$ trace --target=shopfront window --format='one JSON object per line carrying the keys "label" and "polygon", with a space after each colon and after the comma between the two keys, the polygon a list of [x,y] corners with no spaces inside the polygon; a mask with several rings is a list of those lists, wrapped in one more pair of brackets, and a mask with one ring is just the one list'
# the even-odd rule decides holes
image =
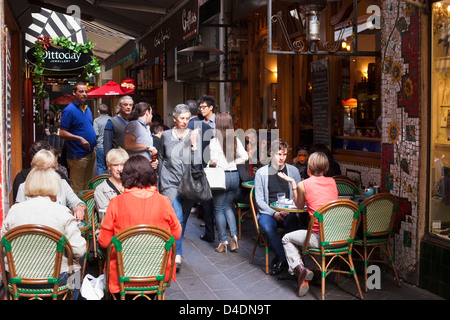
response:
{"label": "shopfront window", "polygon": [[450,32],[450,1],[433,2],[432,9],[432,48],[431,71],[431,129],[430,144],[431,148],[430,185],[429,231],[439,237],[449,239],[450,231],[450,54],[449,50]]}

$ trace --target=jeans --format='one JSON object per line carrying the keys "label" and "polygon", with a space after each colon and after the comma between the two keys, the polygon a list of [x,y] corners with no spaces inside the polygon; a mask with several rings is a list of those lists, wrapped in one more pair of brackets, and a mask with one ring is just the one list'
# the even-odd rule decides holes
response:
{"label": "jeans", "polygon": [[284,228],[286,233],[298,230],[299,226],[299,221],[296,213],[290,213],[283,221],[279,221],[275,220],[272,216],[265,214],[261,214],[258,220],[259,225],[263,230],[269,244],[274,251],[279,261],[286,261],[286,257],[281,239],[278,233],[277,234],[277,229],[281,227]]}
{"label": "jeans", "polygon": [[226,190],[214,190],[213,192],[214,212],[215,218],[219,241],[222,242],[227,241],[226,228],[227,230],[227,223],[228,225],[231,237],[237,235],[237,231],[235,214],[233,208],[233,204],[239,184],[239,175],[237,171],[225,172]]}
{"label": "jeans", "polygon": [[182,227],[182,233],[180,237],[176,242],[176,254],[178,255],[182,255],[182,239],[184,235],[185,230],[187,221],[193,204],[193,201],[188,199],[182,199],[178,194],[171,202],[173,208],[180,223]]}
{"label": "jeans", "polygon": [[105,159],[104,149],[102,148],[97,148],[96,151],[97,170],[97,175],[101,175],[105,173],[106,166]]}

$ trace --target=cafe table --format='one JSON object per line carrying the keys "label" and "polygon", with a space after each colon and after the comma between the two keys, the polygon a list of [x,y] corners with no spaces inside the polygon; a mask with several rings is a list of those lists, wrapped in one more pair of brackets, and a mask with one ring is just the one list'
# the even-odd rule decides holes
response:
{"label": "cafe table", "polygon": [[242,184],[241,185],[246,188],[252,189],[254,186],[254,181],[252,180],[253,181],[248,181],[242,182]]}
{"label": "cafe table", "polygon": [[271,208],[278,211],[283,211],[290,212],[301,213],[308,212],[308,210],[306,206],[300,209],[298,208],[294,205],[293,204],[289,204],[273,202],[270,205]]}

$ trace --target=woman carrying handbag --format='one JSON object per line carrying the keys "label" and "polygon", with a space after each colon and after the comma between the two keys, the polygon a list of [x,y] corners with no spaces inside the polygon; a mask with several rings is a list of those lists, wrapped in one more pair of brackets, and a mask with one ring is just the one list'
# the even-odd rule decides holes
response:
{"label": "woman carrying handbag", "polygon": [[216,225],[220,242],[218,247],[215,250],[220,253],[224,251],[227,252],[228,241],[226,232],[228,223],[231,237],[230,251],[238,250],[236,221],[233,209],[233,204],[239,184],[239,176],[236,165],[244,163],[249,158],[241,142],[235,135],[232,118],[228,113],[219,113],[216,116],[215,138],[210,141],[210,166],[219,168],[225,170],[225,189],[216,189],[212,190]]}

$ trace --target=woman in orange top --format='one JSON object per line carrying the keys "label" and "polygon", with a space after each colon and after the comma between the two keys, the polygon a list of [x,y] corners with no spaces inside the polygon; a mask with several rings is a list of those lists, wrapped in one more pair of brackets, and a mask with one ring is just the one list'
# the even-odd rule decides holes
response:
{"label": "woman in orange top", "polygon": [[[140,155],[136,155],[127,160],[123,168],[121,178],[124,189],[123,193],[111,199],[106,211],[105,217],[102,223],[98,239],[100,246],[106,248],[109,244],[113,236],[126,228],[137,225],[144,224],[155,225],[163,228],[169,231],[177,240],[181,235],[182,228],[168,197],[161,195],[156,189],[157,176],[148,159]],[[116,293],[120,292],[117,270],[116,256],[114,250],[111,257],[110,272],[109,289],[111,293]],[[167,265],[166,281],[170,276],[169,274],[171,265]],[[176,268],[174,267],[171,281],[175,281]]]}
{"label": "woman in orange top", "polygon": [[[329,161],[327,155],[321,152],[314,152],[309,156],[307,169],[309,178],[303,180],[296,185],[293,179],[282,173],[278,173],[279,176],[291,183],[294,197],[294,202],[298,208],[303,208],[305,204],[308,208],[309,217],[313,215],[315,211],[323,205],[327,203],[338,199],[338,193],[335,181],[332,177],[325,176],[329,168]],[[303,263],[298,246],[303,247],[306,239],[307,230],[298,230],[286,234],[282,240],[283,246],[289,266],[289,271],[292,275],[296,271],[298,274],[300,284],[298,295],[303,296],[307,293],[309,286],[308,281],[313,279],[313,272],[306,268]],[[316,220],[313,226],[309,244],[310,247],[319,248],[320,244],[320,238],[318,221]]]}

